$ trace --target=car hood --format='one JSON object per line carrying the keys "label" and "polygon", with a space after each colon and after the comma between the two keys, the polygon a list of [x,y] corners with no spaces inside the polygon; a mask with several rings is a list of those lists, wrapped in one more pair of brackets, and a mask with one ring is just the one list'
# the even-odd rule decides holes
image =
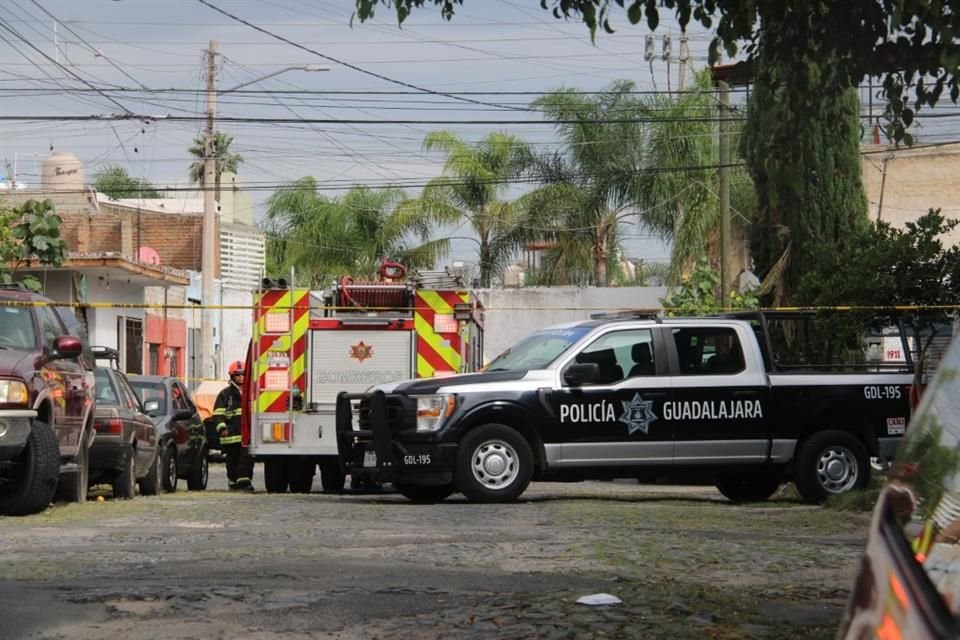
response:
{"label": "car hood", "polygon": [[501,371],[470,373],[404,381],[387,385],[380,385],[374,388],[388,392],[397,392],[415,395],[420,395],[436,393],[441,388],[464,385],[513,381],[523,379],[529,371],[523,370],[515,371]]}
{"label": "car hood", "polygon": [[35,368],[32,357],[35,352],[16,349],[8,349],[0,349],[0,377],[16,377],[25,378],[27,374]]}

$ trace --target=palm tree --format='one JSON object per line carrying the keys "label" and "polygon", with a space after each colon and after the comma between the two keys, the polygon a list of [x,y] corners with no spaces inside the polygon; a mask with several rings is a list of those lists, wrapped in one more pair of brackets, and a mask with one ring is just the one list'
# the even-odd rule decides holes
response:
{"label": "palm tree", "polygon": [[[220,199],[220,192],[221,176],[223,172],[229,172],[236,173],[237,169],[244,158],[239,154],[229,152],[229,147],[235,138],[222,132],[216,132],[213,139],[214,175],[215,179],[214,188],[215,199],[218,203]],[[187,151],[197,159],[189,166],[189,178],[192,183],[204,186],[204,177],[205,139],[202,135],[194,139],[192,146]]]}
{"label": "palm tree", "polygon": [[418,199],[407,203],[406,208],[412,212],[419,211],[433,219],[451,224],[467,221],[478,243],[479,286],[486,287],[506,269],[528,231],[522,224],[524,211],[516,203],[504,199],[511,178],[516,176],[527,161],[528,151],[526,145],[514,136],[499,132],[492,132],[475,144],[466,143],[451,131],[436,131],[427,135],[423,145],[425,150],[443,152],[446,156],[443,175],[430,181]]}
{"label": "palm tree", "polygon": [[340,276],[374,277],[383,257],[395,260],[410,269],[429,267],[448,252],[448,239],[430,240],[436,221],[402,204],[408,201],[403,191],[395,188],[373,189],[356,185],[343,196],[329,197],[318,194],[316,179],[307,176],[277,191],[268,198],[264,226],[268,233],[267,251],[268,271],[274,275],[287,274],[292,266],[300,278],[306,278],[312,286],[323,285]]}
{"label": "palm tree", "polygon": [[[678,96],[657,95],[642,99],[641,112],[651,121],[645,128],[644,144],[647,170],[642,174],[640,202],[644,226],[672,242],[670,283],[678,283],[683,273],[690,271],[701,256],[707,256],[714,266],[719,265],[719,157],[715,117],[717,111],[709,71],[696,73],[693,87]],[[730,169],[730,202],[733,237],[744,239],[755,207],[754,185],[744,169]],[[731,148],[736,148],[739,132],[731,132]]]}
{"label": "palm tree", "polygon": [[554,122],[565,146],[564,150],[535,158],[528,167],[530,173],[547,184],[525,197],[524,206],[545,236],[554,238],[563,256],[557,255],[554,264],[570,263],[578,253],[589,252],[593,284],[606,287],[610,268],[618,262],[620,254],[619,240],[621,223],[637,214],[644,160],[641,143],[643,131],[641,122],[637,117],[640,105],[632,94],[634,83],[627,81],[617,81],[601,94],[585,94],[573,89],[559,90],[538,98],[531,104]]}

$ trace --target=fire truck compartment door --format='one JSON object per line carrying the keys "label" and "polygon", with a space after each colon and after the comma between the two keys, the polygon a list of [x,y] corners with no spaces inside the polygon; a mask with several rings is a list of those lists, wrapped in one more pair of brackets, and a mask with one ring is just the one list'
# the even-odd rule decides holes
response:
{"label": "fire truck compartment door", "polygon": [[353,393],[365,392],[370,386],[412,378],[413,365],[412,354],[414,333],[410,331],[337,329],[339,330],[314,330],[310,332],[310,364],[309,395],[307,402],[322,404],[335,404],[337,394],[342,391]]}

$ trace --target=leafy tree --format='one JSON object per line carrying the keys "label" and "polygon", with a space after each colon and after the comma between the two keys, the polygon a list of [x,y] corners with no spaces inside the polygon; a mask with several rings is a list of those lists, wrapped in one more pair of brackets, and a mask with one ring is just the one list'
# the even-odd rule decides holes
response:
{"label": "leafy tree", "polygon": [[124,168],[116,165],[110,165],[98,171],[95,175],[94,189],[115,199],[126,198],[158,198],[162,197],[154,185],[145,179],[131,177]]}
{"label": "leafy tree", "polygon": [[[218,203],[220,198],[221,175],[225,172],[236,173],[239,166],[243,161],[243,157],[239,154],[229,152],[229,148],[233,141],[233,137],[222,132],[216,132],[213,139],[214,175],[215,180],[214,187],[215,198]],[[197,159],[189,166],[189,178],[192,183],[204,186],[204,174],[205,140],[203,136],[199,136],[194,139],[192,146],[187,151]]]}
{"label": "leafy tree", "polygon": [[636,218],[638,205],[642,196],[642,172],[644,164],[642,123],[637,118],[641,105],[632,93],[635,85],[629,81],[616,81],[602,94],[585,94],[573,89],[555,91],[533,101],[532,106],[542,110],[547,118],[552,119],[564,143],[564,150],[532,159],[529,171],[546,185],[525,197],[524,204],[535,227],[541,229],[543,235],[557,243],[555,254],[550,260],[555,267],[583,264],[584,254],[589,255],[592,269],[592,283],[596,286],[607,286],[609,268],[620,261],[620,225],[629,218]]}
{"label": "leafy tree", "polygon": [[440,151],[446,155],[443,175],[430,181],[424,188],[420,197],[405,204],[402,208],[404,215],[432,220],[449,224],[467,221],[478,242],[479,283],[483,287],[488,287],[495,278],[500,277],[528,233],[523,224],[524,211],[517,204],[504,198],[509,185],[509,179],[516,176],[526,161],[528,154],[526,145],[516,137],[494,131],[475,144],[467,143],[451,131],[435,131],[426,136],[423,147],[428,151]]}
{"label": "leafy tree", "polygon": [[[0,283],[8,284],[16,281],[16,271],[35,260],[42,265],[60,266],[66,256],[67,250],[66,242],[60,235],[62,220],[55,212],[53,202],[48,199],[41,202],[31,199],[8,210],[0,209]],[[28,288],[39,291],[41,287],[40,281],[30,275],[19,280]]]}
{"label": "leafy tree", "polygon": [[359,278],[374,278],[383,258],[394,259],[410,269],[429,267],[448,251],[448,239],[430,240],[436,221],[416,210],[401,206],[407,198],[401,189],[371,189],[357,185],[342,196],[328,197],[318,193],[316,180],[309,175],[269,196],[264,226],[268,233],[267,252],[268,272],[275,276],[284,276],[293,267],[300,278],[304,278],[314,286],[327,284],[331,279],[347,275]]}
{"label": "leafy tree", "polygon": [[695,316],[739,309],[752,309],[759,307],[759,301],[753,292],[730,291],[723,297],[719,296],[720,274],[712,268],[706,256],[701,256],[691,274],[683,276],[680,287],[665,298],[661,298],[660,302],[669,316]]}
{"label": "leafy tree", "polygon": [[[682,30],[693,20],[717,35],[710,52],[711,64],[717,60],[722,46],[731,58],[742,48],[748,65],[761,58],[783,71],[782,97],[792,120],[801,121],[824,100],[824,90],[830,96],[857,85],[865,77],[881,77],[882,94],[888,101],[889,133],[895,140],[912,141],[906,130],[913,122],[916,109],[934,105],[946,92],[955,104],[960,94],[957,70],[960,66],[960,50],[955,41],[960,30],[960,2],[929,2],[918,0],[877,0],[870,2],[838,2],[834,0],[795,0],[784,2],[756,2],[752,0],[540,0],[541,8],[551,11],[556,19],[581,19],[594,37],[599,29],[612,33],[610,19],[616,7],[625,8],[628,21],[634,25],[644,20],[652,31],[659,25],[661,9],[676,16]],[[378,5],[394,8],[398,22],[402,23],[413,9],[427,4],[440,7],[443,18],[450,20],[464,0],[356,0],[356,16],[362,21],[372,18]]]}
{"label": "leafy tree", "polygon": [[816,257],[822,268],[802,279],[798,296],[812,306],[828,307],[841,305],[862,308],[863,312],[856,316],[878,316],[891,324],[897,318],[905,321],[916,340],[918,352],[915,372],[918,384],[924,372],[925,353],[938,327],[948,322],[960,300],[960,247],[945,248],[941,239],[957,225],[959,221],[945,219],[939,210],[932,210],[915,221],[907,223],[903,229],[892,227],[888,222],[878,221],[862,232],[842,255],[823,247]]}

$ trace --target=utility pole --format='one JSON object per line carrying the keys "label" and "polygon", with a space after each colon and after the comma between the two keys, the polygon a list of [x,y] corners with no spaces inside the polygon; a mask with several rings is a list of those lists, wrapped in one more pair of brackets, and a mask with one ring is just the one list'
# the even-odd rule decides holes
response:
{"label": "utility pole", "polygon": [[718,125],[719,137],[718,146],[720,167],[719,172],[720,251],[721,283],[721,305],[724,309],[728,306],[731,287],[731,237],[729,202],[729,166],[730,156],[729,141],[727,133],[727,119],[729,112],[729,86],[726,81],[721,80],[717,84],[719,95],[719,116]]}
{"label": "utility pole", "polygon": [[205,53],[207,66],[206,127],[204,135],[203,211],[202,264],[201,268],[202,274],[201,350],[201,376],[205,379],[214,379],[217,373],[214,368],[212,307],[214,300],[214,279],[217,268],[217,247],[219,240],[217,236],[216,203],[214,190],[215,176],[215,123],[217,103],[216,69],[217,43],[211,39],[208,49]]}

